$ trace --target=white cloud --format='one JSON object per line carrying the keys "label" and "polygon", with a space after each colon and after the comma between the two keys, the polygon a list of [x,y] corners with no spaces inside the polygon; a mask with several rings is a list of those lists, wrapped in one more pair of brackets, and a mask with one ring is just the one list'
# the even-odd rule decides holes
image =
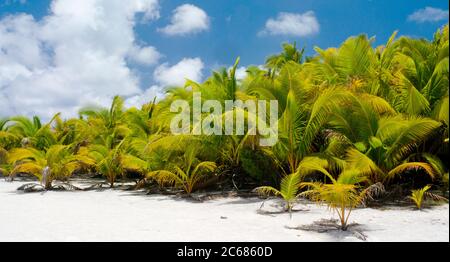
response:
{"label": "white cloud", "polygon": [[426,7],[418,10],[408,16],[408,21],[414,21],[418,23],[431,22],[436,22],[446,20],[450,19],[449,18],[449,10],[445,10],[437,8],[430,7]]}
{"label": "white cloud", "polygon": [[157,63],[162,56],[156,49],[155,47],[150,46],[144,47],[140,47],[136,46],[132,48],[131,47],[129,54],[129,58],[133,61],[143,65],[152,65]]}
{"label": "white cloud", "polygon": [[154,47],[137,45],[133,28],[139,16],[144,20],[159,18],[159,9],[158,0],[133,0],[125,2],[121,0],[87,0],[83,1],[61,0],[52,0],[49,15],[38,21],[29,15],[23,14],[7,16],[0,20],[0,116],[19,114],[31,115],[36,114],[46,118],[57,112],[64,112],[66,117],[75,115],[78,109],[85,104],[97,103],[108,106],[112,97],[117,94],[129,97],[143,93],[139,87],[139,78],[127,65],[128,60],[147,65],[156,63],[160,56]]}
{"label": "white cloud", "polygon": [[203,61],[199,58],[185,58],[176,64],[170,67],[167,63],[165,63],[157,67],[154,72],[154,78],[160,85],[165,86],[180,86],[184,85],[186,78],[198,82],[202,80],[202,70],[204,66]]}
{"label": "white cloud", "polygon": [[[247,68],[243,66],[241,66],[236,68],[235,77],[238,80],[243,80],[247,75]],[[231,66],[227,68],[228,73],[232,68],[232,66]]]}
{"label": "white cloud", "polygon": [[261,36],[266,35],[282,35],[303,36],[307,36],[315,34],[319,32],[320,26],[318,21],[313,11],[308,11],[302,14],[281,12],[275,19],[271,18],[266,21],[265,28],[257,34]]}
{"label": "white cloud", "polygon": [[247,75],[247,71],[246,73],[247,68],[245,67],[240,67],[236,69],[236,71],[235,76],[237,80],[241,80],[245,78]]}
{"label": "white cloud", "polygon": [[163,28],[157,30],[169,36],[192,34],[201,32],[209,29],[209,18],[206,12],[194,5],[190,4],[186,4],[179,6],[174,10],[172,15],[170,24]]}
{"label": "white cloud", "polygon": [[165,93],[163,88],[159,86],[155,85],[154,85],[134,96],[130,97],[125,100],[125,106],[128,107],[133,107],[133,106],[138,108],[144,104],[151,102],[152,102],[155,96],[157,100],[163,98]]}

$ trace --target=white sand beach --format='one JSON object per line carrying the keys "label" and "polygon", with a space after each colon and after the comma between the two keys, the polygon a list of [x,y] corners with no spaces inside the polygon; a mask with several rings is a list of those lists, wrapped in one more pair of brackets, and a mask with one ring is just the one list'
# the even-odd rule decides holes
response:
{"label": "white sand beach", "polygon": [[[0,241],[223,241],[362,241],[350,232],[333,231],[322,233],[287,228],[308,224],[321,219],[337,218],[324,206],[318,206],[306,202],[296,207],[304,211],[293,212],[291,218],[288,213],[278,214],[260,214],[256,211],[261,207],[262,200],[257,198],[248,198],[230,197],[202,202],[191,201],[170,196],[156,195],[146,195],[141,192],[105,189],[104,191],[23,193],[16,190],[24,182],[7,182],[0,179]],[[355,210],[350,217],[350,222],[356,222],[368,241],[449,241],[449,204],[421,210],[414,210],[410,207],[389,207],[381,209],[364,208]],[[264,207],[273,209],[276,201],[270,200],[265,203]]]}

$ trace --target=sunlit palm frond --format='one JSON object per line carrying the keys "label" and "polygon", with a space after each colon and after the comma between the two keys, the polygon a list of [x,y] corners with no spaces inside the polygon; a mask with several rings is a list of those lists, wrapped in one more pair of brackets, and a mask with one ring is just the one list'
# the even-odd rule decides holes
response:
{"label": "sunlit palm frond", "polygon": [[299,189],[301,181],[301,177],[299,173],[293,173],[284,177],[281,181],[280,188],[280,192],[284,199],[288,201],[289,201],[295,198]]}
{"label": "sunlit palm frond", "polygon": [[44,167],[40,165],[33,162],[26,162],[15,166],[11,172],[10,176],[14,176],[17,174],[23,173],[30,174],[36,176],[40,181],[42,177],[42,170]]}
{"label": "sunlit palm frond", "polygon": [[400,175],[408,171],[424,171],[424,173],[433,179],[435,178],[435,172],[433,168],[430,164],[422,162],[410,162],[408,163],[404,163],[399,165],[387,173],[385,179],[389,180],[396,176]]}
{"label": "sunlit palm frond", "polygon": [[313,140],[319,131],[327,121],[329,118],[329,114],[334,111],[338,111],[343,104],[343,103],[351,101],[352,97],[350,92],[338,89],[328,89],[321,93],[320,95],[314,103],[311,109],[310,117],[307,123],[304,136],[303,145],[305,152],[311,145]]}
{"label": "sunlit palm frond", "polygon": [[217,164],[215,162],[209,161],[203,161],[205,162],[201,162],[195,166],[194,170],[191,172],[194,174],[196,174],[201,171],[212,172],[217,168]]}
{"label": "sunlit palm frond", "polygon": [[399,160],[403,159],[406,155],[410,153],[416,146],[427,138],[441,126],[441,123],[431,119],[425,118],[410,118],[406,120],[405,124],[402,129],[395,129],[396,133],[389,134],[385,137],[391,137],[392,139],[386,154],[387,157]]}
{"label": "sunlit palm frond", "polygon": [[120,162],[123,168],[126,169],[130,170],[141,171],[142,172],[148,168],[147,162],[135,156],[129,154],[125,154],[120,156]]}
{"label": "sunlit palm frond", "polygon": [[352,185],[357,185],[361,183],[369,181],[368,180],[368,179],[360,170],[356,169],[347,169],[343,171],[342,171],[338,177],[338,178],[335,183],[341,184]]}
{"label": "sunlit palm frond", "polygon": [[370,177],[371,176],[383,175],[383,172],[373,160],[368,157],[368,156],[353,148],[347,151],[346,159],[349,168],[357,170],[362,174],[364,174]]}
{"label": "sunlit palm frond", "polygon": [[273,187],[269,186],[262,186],[254,189],[254,191],[264,196],[274,195],[275,196],[280,196],[282,195],[280,191]]}
{"label": "sunlit palm frond", "polygon": [[160,184],[163,185],[170,185],[177,184],[177,183],[182,185],[183,184],[183,180],[175,173],[170,171],[164,170],[159,170],[155,171],[152,171],[147,173],[147,177],[154,179]]}
{"label": "sunlit palm frond", "polygon": [[334,177],[327,171],[329,164],[327,160],[319,157],[309,156],[303,159],[300,163],[298,168],[297,171],[303,177],[304,177],[314,172],[319,172],[323,174],[328,177],[331,181],[335,181]]}

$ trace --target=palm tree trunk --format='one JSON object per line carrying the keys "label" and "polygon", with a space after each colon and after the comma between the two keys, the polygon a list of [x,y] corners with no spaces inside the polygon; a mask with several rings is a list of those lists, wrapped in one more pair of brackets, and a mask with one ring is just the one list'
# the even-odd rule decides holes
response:
{"label": "palm tree trunk", "polygon": [[107,180],[107,181],[109,184],[110,188],[113,188],[114,186],[115,178],[114,180],[114,175],[112,175],[112,174],[108,172],[108,173],[105,174],[105,176]]}
{"label": "palm tree trunk", "polygon": [[286,211],[290,213],[291,213],[293,206],[290,201],[286,201]]}
{"label": "palm tree trunk", "polygon": [[348,230],[347,229],[346,219],[345,212],[345,205],[342,205],[341,208],[341,216],[340,214],[341,222],[341,229],[344,231]]}
{"label": "palm tree trunk", "polygon": [[50,167],[48,166],[46,166],[42,171],[42,179],[41,183],[45,185],[44,186],[45,190],[50,190],[52,187],[52,181],[50,177],[51,171]]}

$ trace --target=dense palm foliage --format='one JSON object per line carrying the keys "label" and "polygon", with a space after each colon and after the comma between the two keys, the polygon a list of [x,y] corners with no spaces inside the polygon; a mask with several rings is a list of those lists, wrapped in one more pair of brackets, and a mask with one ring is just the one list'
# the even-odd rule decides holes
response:
{"label": "dense palm foliage", "polygon": [[[437,31],[432,41],[399,36],[395,32],[384,46],[373,47],[373,39],[363,35],[348,38],[339,48],[315,49],[316,54],[305,59],[304,51],[291,44],[284,44],[282,53],[268,57],[265,67],[247,67],[247,77],[238,81],[236,74],[239,58],[230,70],[224,69],[215,72],[202,83],[187,80],[185,86],[168,88],[164,99],[151,101],[140,108],[125,108],[123,97],[114,97],[110,108],[84,108],[79,111],[79,118],[63,119],[58,113],[46,124],[37,117],[29,118],[22,116],[0,119],[0,172],[5,175],[32,174],[42,180],[45,174],[47,188],[51,188],[51,180],[69,178],[73,173],[92,170],[106,178],[112,187],[117,179],[132,174],[141,176],[142,181],[154,181],[163,186],[174,186],[190,194],[197,189],[224,183],[238,189],[259,187],[258,191],[283,196],[290,210],[302,183],[310,187],[308,195],[338,209],[344,228],[350,210],[360,202],[364,189],[376,183],[409,185],[416,183],[439,185],[448,183],[448,167],[444,164],[448,154],[449,116],[448,79],[449,59],[448,52],[449,34],[447,25]],[[223,106],[226,100],[237,101],[278,100],[278,141],[273,147],[261,146],[258,142],[264,135],[254,131],[251,124],[245,126],[244,134],[223,136],[211,135],[173,135],[170,131],[170,121],[174,115],[170,110],[171,102],[184,98],[192,108],[194,92],[200,92],[203,100],[218,100]],[[238,109],[231,109],[218,116],[226,120],[238,113]],[[249,123],[260,121],[257,117],[242,109]],[[197,128],[193,122],[191,129]]]}
{"label": "dense palm foliage", "polygon": [[8,158],[14,167],[11,172],[12,177],[13,176],[18,173],[28,173],[34,175],[42,182],[46,189],[50,189],[52,186],[52,181],[57,179],[61,180],[65,180],[75,171],[91,164],[92,164],[92,160],[88,157],[77,154],[73,154],[70,147],[62,145],[53,145],[48,148],[46,152],[31,148],[14,148],[9,154]]}
{"label": "dense palm foliage", "polygon": [[175,164],[167,169],[163,170],[150,171],[147,176],[156,180],[159,184],[164,185],[169,184],[169,185],[173,184],[178,187],[185,191],[187,194],[191,194],[201,183],[208,179],[210,173],[214,171],[217,167],[215,162],[209,161],[204,161],[200,162],[195,156],[195,149],[191,146],[185,153],[182,158],[182,166]]}

